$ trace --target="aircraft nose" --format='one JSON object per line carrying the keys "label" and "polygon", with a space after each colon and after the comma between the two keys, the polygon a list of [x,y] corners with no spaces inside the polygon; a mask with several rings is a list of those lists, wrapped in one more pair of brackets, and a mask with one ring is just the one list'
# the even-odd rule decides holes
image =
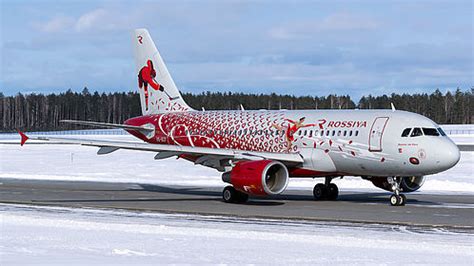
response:
{"label": "aircraft nose", "polygon": [[449,142],[445,142],[444,145],[440,145],[440,147],[438,147],[438,159],[437,163],[438,163],[440,168],[446,170],[453,167],[454,166],[459,162],[460,158],[460,153],[459,149],[456,144],[450,141]]}

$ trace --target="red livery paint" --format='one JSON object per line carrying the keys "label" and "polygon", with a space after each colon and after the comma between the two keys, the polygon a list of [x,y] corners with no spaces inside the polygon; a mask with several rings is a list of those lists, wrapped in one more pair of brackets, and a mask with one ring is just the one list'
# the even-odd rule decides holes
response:
{"label": "red livery paint", "polygon": [[302,168],[290,168],[289,171],[290,177],[319,177],[334,176],[338,176],[341,174],[330,172],[324,172],[313,170]]}
{"label": "red livery paint", "polygon": [[286,137],[281,131],[277,132],[273,126],[275,121],[281,121],[281,124],[285,123],[282,112],[271,113],[263,112],[230,112],[178,112],[144,116],[130,119],[124,122],[128,125],[141,126],[148,124],[155,126],[155,134],[151,139],[139,132],[130,130],[129,133],[147,142],[158,144],[165,144],[214,148],[222,148],[254,151],[277,152],[285,153],[298,151],[296,146],[290,146]]}
{"label": "red livery paint", "polygon": [[272,162],[269,160],[259,160],[261,161],[256,161],[238,162],[233,169],[231,173],[231,182],[237,190],[247,193],[255,195],[267,195],[263,187],[262,180],[262,175],[263,171],[267,165]]}

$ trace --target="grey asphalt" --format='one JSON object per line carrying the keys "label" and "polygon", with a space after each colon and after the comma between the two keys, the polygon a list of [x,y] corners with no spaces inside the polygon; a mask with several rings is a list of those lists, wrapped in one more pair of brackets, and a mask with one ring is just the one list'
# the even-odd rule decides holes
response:
{"label": "grey asphalt", "polygon": [[220,188],[165,186],[145,184],[121,183],[74,182],[60,181],[38,181],[11,179],[0,179],[0,203],[6,203],[48,205],[72,207],[107,208],[141,211],[152,211],[170,213],[187,213],[194,214],[261,218],[339,222],[404,225],[439,228],[461,229],[470,231],[474,229],[474,195],[433,195],[414,192],[407,195],[408,201],[406,206],[395,207],[390,205],[388,200],[390,193],[386,192],[374,193],[364,193],[348,191],[341,191],[338,201],[314,201],[312,197],[312,187],[305,191],[288,190],[284,194],[269,198],[251,198],[247,204],[227,204],[222,201]]}
{"label": "grey asphalt", "polygon": [[464,144],[459,144],[457,145],[460,151],[474,151],[474,145],[467,145],[469,144],[463,145]]}

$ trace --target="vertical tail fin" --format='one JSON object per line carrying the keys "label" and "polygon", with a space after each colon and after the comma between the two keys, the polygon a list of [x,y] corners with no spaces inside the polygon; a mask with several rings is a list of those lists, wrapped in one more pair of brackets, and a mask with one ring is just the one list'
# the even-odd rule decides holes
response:
{"label": "vertical tail fin", "polygon": [[138,90],[139,89],[142,112],[144,115],[162,113],[167,112],[186,111],[191,109],[184,101],[178,90],[165,65],[151,37],[146,29],[137,29],[133,31],[132,40],[132,44],[134,51],[134,56],[136,65],[137,81]]}

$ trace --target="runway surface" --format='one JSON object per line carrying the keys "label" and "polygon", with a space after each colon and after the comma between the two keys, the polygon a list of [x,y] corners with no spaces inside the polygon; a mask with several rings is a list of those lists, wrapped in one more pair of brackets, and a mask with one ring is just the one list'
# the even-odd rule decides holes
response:
{"label": "runway surface", "polygon": [[294,190],[287,191],[282,195],[270,198],[251,198],[247,204],[229,204],[222,202],[220,188],[172,187],[154,185],[123,183],[69,182],[65,181],[37,181],[10,179],[0,179],[0,203],[12,203],[94,208],[105,208],[172,213],[191,213],[195,214],[280,219],[298,219],[320,221],[383,224],[405,225],[427,227],[437,227],[451,229],[460,229],[470,231],[474,229],[474,195],[433,195],[417,193],[407,194],[408,200],[407,205],[402,207],[394,207],[389,205],[388,198],[391,193],[366,193],[341,191],[339,201],[313,201],[311,187],[306,191]]}
{"label": "runway surface", "polygon": [[474,145],[463,144],[459,144],[457,145],[460,151],[474,151]]}

